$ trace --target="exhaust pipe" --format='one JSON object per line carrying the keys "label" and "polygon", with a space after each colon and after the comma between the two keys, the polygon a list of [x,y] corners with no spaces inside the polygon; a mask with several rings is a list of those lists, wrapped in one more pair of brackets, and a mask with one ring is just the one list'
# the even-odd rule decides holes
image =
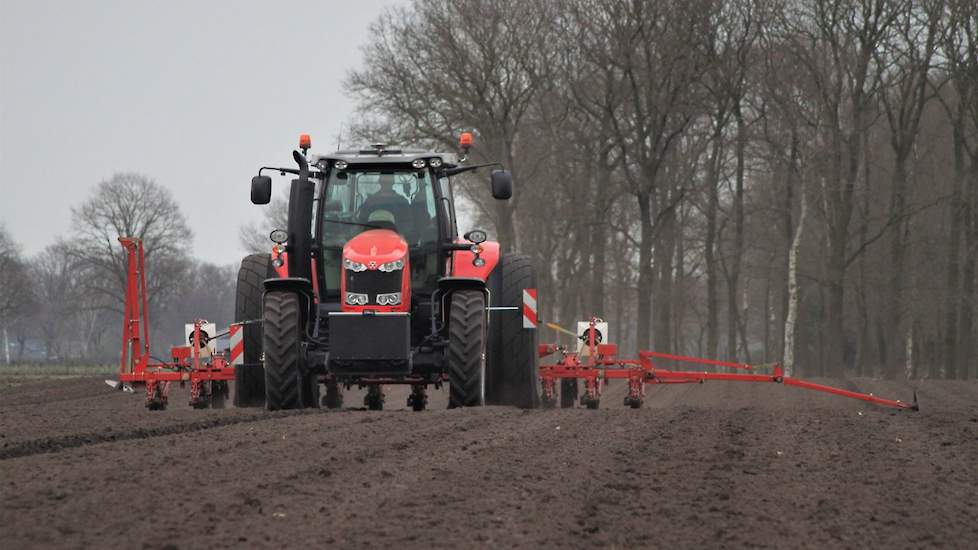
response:
{"label": "exhaust pipe", "polygon": [[311,233],[312,213],[314,194],[314,184],[309,178],[309,168],[307,159],[298,151],[294,151],[293,156],[299,167],[299,177],[291,182],[288,219],[288,269],[289,277],[303,278],[311,282]]}

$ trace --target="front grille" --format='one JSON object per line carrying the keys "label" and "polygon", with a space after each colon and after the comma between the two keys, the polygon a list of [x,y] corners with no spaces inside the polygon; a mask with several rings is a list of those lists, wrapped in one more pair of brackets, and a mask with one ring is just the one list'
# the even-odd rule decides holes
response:
{"label": "front grille", "polygon": [[372,270],[357,272],[346,270],[346,292],[350,293],[367,294],[368,298],[368,304],[377,304],[377,294],[400,292],[403,270],[384,272],[377,270]]}

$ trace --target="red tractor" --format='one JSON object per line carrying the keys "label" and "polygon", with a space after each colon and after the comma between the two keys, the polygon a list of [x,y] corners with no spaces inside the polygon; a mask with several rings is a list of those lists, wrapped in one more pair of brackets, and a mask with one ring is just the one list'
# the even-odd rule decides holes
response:
{"label": "red tractor", "polygon": [[[385,384],[412,385],[408,405],[417,411],[426,408],[428,387],[450,386],[449,407],[501,404],[529,408],[539,406],[536,330],[525,328],[520,312],[524,289],[535,289],[535,271],[527,256],[500,253],[499,243],[487,241],[485,232],[475,229],[458,238],[452,177],[475,169],[491,167],[491,193],[496,200],[508,200],[512,194],[512,176],[498,164],[466,165],[465,157],[472,140],[467,132],[461,138],[461,156],[377,146],[322,155],[309,154],[309,136],[300,137],[300,151],[292,152],[298,168],[261,168],[252,181],[251,200],[256,204],[270,203],[272,180],[265,172],[292,174],[287,229],[272,231],[272,253],[244,257],[237,280],[236,322],[259,321],[244,326],[244,363],[235,367],[235,399],[237,406],[265,406],[270,410],[342,406],[344,388],[366,387],[365,407],[383,409]],[[320,385],[326,388],[320,400]]]}

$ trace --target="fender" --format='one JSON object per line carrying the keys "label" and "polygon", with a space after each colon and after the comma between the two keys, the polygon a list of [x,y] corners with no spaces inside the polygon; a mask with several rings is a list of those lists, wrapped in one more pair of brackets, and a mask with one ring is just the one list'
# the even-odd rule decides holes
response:
{"label": "fender", "polygon": [[[476,266],[472,264],[475,257],[474,253],[468,250],[461,250],[453,252],[453,258],[451,276],[454,277],[481,279],[484,283],[495,268],[499,261],[500,255],[500,246],[498,242],[492,241],[487,241],[481,244],[482,250],[480,256],[486,263],[481,266]],[[463,242],[461,239],[457,242]]]}
{"label": "fender", "polygon": [[[284,279],[289,278],[288,263],[288,252],[283,251],[281,254],[282,265],[276,267],[272,264],[278,278]],[[311,259],[311,267],[313,294],[313,298],[317,304],[319,301],[318,273],[315,259]],[[274,247],[271,256],[272,261],[274,262],[278,255]]]}
{"label": "fender", "polygon": [[264,280],[264,286],[265,292],[278,291],[289,291],[301,294],[311,299],[313,296],[313,288],[311,283],[308,279],[293,277],[287,277],[283,278],[272,278]]}
{"label": "fender", "polygon": [[432,331],[436,333],[436,321],[437,318],[435,306],[439,303],[441,314],[441,323],[442,331],[447,325],[448,321],[447,304],[446,299],[450,297],[454,292],[464,290],[475,290],[481,292],[486,298],[487,306],[489,302],[489,293],[484,280],[474,277],[450,277],[443,277],[438,280],[438,286],[432,297]]}
{"label": "fender", "polygon": [[486,288],[485,280],[475,277],[453,277],[443,277],[438,280],[438,291],[443,294],[447,294],[459,290],[477,290],[485,292]]}
{"label": "fender", "polygon": [[314,295],[313,285],[309,280],[304,278],[291,277],[289,278],[274,278],[266,279],[263,284],[266,293],[274,291],[281,291],[292,292],[301,297],[304,303],[304,308],[301,322],[303,327],[308,327],[310,320],[315,319],[314,305],[316,302]]}

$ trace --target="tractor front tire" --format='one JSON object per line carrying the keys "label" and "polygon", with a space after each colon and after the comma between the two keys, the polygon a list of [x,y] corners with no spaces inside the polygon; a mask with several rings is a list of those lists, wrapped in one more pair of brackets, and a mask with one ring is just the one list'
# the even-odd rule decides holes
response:
{"label": "tractor front tire", "polygon": [[265,294],[263,319],[264,377],[267,409],[271,411],[297,409],[304,408],[308,392],[307,376],[304,370],[301,341],[302,332],[300,300],[297,294],[290,292],[275,291]]}
{"label": "tractor front tire", "polygon": [[451,294],[449,322],[449,342],[447,355],[450,391],[449,408],[479,406],[484,404],[485,392],[485,375],[486,329],[485,296],[481,291],[461,290]]}
{"label": "tractor front tire", "polygon": [[[235,365],[235,379],[234,406],[239,407],[262,407],[265,403],[265,381],[261,363],[263,342],[261,324],[256,322],[244,325],[242,329],[244,346],[243,365]],[[234,322],[261,320],[262,314],[262,298],[264,291],[263,280],[275,277],[275,271],[271,263],[270,254],[253,254],[243,258],[237,278]]]}
{"label": "tractor front tire", "polygon": [[491,312],[488,356],[489,386],[489,401],[496,404],[516,406],[522,408],[537,408],[541,405],[538,366],[537,329],[524,329],[522,319],[523,289],[536,288],[536,274],[530,258],[522,255],[508,254],[503,256],[490,277],[489,283],[493,306],[516,307],[520,310],[504,310]]}

